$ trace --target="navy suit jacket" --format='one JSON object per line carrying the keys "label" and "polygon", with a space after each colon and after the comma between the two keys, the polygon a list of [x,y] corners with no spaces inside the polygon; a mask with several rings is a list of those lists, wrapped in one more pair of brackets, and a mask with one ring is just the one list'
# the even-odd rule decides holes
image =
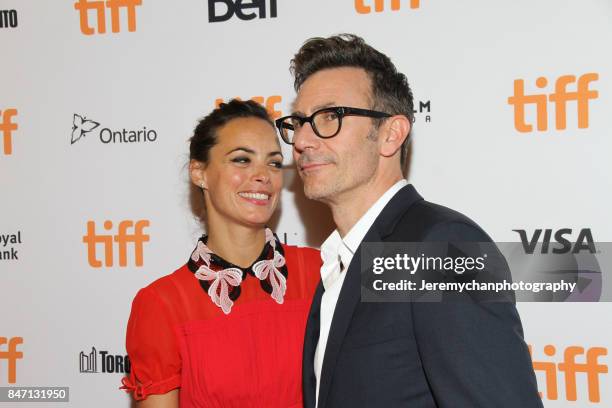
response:
{"label": "navy suit jacket", "polygon": [[[520,319],[513,302],[366,303],[361,301],[361,257],[359,248],[349,264],[333,317],[322,368],[318,408],[357,407],[406,408],[478,408],[521,408],[542,407],[528,349],[524,341]],[[365,236],[363,242],[491,241],[487,234],[468,218],[450,209],[424,201],[411,184],[398,192],[385,207]],[[319,336],[321,299],[324,289],[319,283],[309,314],[303,353],[303,396],[305,408],[315,408],[315,392],[314,355]]]}

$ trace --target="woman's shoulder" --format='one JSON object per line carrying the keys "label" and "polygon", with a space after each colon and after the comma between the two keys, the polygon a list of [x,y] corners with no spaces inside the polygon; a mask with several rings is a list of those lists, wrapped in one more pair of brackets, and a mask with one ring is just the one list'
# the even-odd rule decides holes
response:
{"label": "woman's shoulder", "polygon": [[283,244],[283,249],[285,253],[285,257],[290,274],[292,270],[298,271],[298,275],[302,278],[298,280],[310,296],[314,290],[320,279],[320,269],[322,262],[320,255],[320,251],[314,248],[306,247],[301,247]]}
{"label": "woman's shoulder", "polygon": [[304,247],[285,244],[281,244],[285,252],[290,251],[305,257],[321,259],[320,256],[320,250],[310,247]]}
{"label": "woman's shoulder", "polygon": [[160,277],[139,290],[136,296],[137,297],[149,299],[153,297],[166,301],[170,301],[183,292],[186,286],[191,286],[193,276],[186,263],[173,272],[164,276]]}
{"label": "woman's shoulder", "polygon": [[305,262],[309,264],[309,266],[314,263],[320,265],[322,262],[319,249],[308,247],[302,247],[284,244],[282,244],[283,250],[288,257],[298,258],[302,260],[299,262]]}

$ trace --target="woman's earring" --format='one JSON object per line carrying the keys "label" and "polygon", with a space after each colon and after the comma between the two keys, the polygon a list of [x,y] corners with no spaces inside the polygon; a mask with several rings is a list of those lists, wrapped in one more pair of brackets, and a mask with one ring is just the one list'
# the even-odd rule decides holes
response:
{"label": "woman's earring", "polygon": [[200,185],[202,190],[205,190],[204,182],[200,182],[202,183]]}

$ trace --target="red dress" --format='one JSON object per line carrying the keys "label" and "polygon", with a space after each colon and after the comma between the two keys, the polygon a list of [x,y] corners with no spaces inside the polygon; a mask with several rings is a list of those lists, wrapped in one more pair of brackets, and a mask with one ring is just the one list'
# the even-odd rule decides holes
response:
{"label": "red dress", "polygon": [[240,293],[229,314],[225,314],[211,299],[187,264],[171,274],[161,278],[139,291],[134,300],[128,324],[126,344],[131,364],[131,375],[123,379],[124,388],[134,393],[134,398],[140,400],[151,394],[162,394],[180,387],[180,407],[225,407],[258,407],[275,408],[302,407],[302,353],[307,317],[314,292],[320,278],[321,259],[318,250],[282,245],[287,268],[286,291],[283,303],[279,304],[265,291],[256,277],[247,275],[240,285]]}

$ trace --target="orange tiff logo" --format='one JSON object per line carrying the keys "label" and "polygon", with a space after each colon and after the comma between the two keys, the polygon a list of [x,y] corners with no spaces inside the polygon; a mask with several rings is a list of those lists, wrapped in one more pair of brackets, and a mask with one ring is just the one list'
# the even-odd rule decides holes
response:
{"label": "orange tiff logo", "polygon": [[12,118],[18,114],[17,109],[10,109],[0,110],[0,131],[3,135],[3,151],[5,155],[11,155],[13,150],[12,149],[12,132],[18,129],[18,125],[12,121]]}
{"label": "orange tiff logo", "polygon": [[[16,382],[16,366],[17,360],[23,358],[23,354],[21,351],[17,351],[17,346],[23,343],[23,337],[14,337],[10,338],[4,337],[0,337],[0,360],[7,360],[8,366],[8,383],[13,384]],[[7,351],[3,350],[5,344],[9,345]]]}
{"label": "orange tiff logo", "polygon": [[88,15],[90,10],[95,12],[97,24],[97,31],[101,34],[106,33],[106,12],[105,7],[110,9],[111,21],[111,29],[114,34],[120,32],[120,9],[126,8],[128,31],[132,32],[136,31],[136,6],[142,5],[142,0],[79,0],[74,3],[74,8],[79,12],[80,18],[80,28],[82,33],[86,35],[94,35],[95,29],[90,26]]}
{"label": "orange tiff logo", "polygon": [[[130,220],[124,220],[119,223],[117,235],[96,233],[96,226],[94,221],[87,221],[87,232],[82,241],[87,245],[88,261],[89,265],[95,268],[102,268],[102,263],[97,256],[97,248],[100,244],[104,250],[104,266],[109,267],[113,266],[114,253],[113,248],[113,242],[117,243],[119,255],[119,267],[126,267],[127,263],[128,243],[133,244],[135,266],[139,267],[143,265],[143,252],[144,242],[148,242],[150,237],[143,230],[149,226],[149,220],[141,220],[134,222]],[[103,223],[103,227],[105,231],[111,231],[113,228],[113,222],[108,220]],[[133,228],[133,233],[128,232]]]}
{"label": "orange tiff logo", "polygon": [[[365,3],[371,4],[371,2],[367,0],[355,0],[355,10],[360,14],[367,14],[371,13],[371,6]],[[385,5],[385,0],[374,0],[374,8],[375,12],[380,12],[384,11]],[[420,4],[420,0],[404,0],[405,3],[408,4],[411,9],[415,9],[419,8]],[[396,11],[400,9],[402,4],[402,0],[391,0],[391,10]]]}
{"label": "orange tiff logo", "polygon": [[[275,95],[265,98],[262,96],[255,96],[250,99],[266,107],[266,109],[272,118],[272,119],[276,119],[282,117],[282,112],[277,109],[276,105],[282,101],[282,97],[278,95]],[[225,101],[221,98],[217,98],[215,101],[215,107],[220,107],[218,106]],[[238,96],[236,99],[241,100]]]}
{"label": "orange tiff logo", "polygon": [[[576,82],[576,75],[563,75],[556,80],[554,92],[548,95],[546,93],[525,95],[524,80],[518,79],[514,81],[514,95],[508,98],[508,104],[514,106],[514,119],[515,129],[520,132],[530,132],[534,129],[532,125],[525,122],[525,105],[536,105],[536,126],[538,131],[544,131],[548,129],[548,102],[554,103],[555,113],[555,125],[557,130],[566,130],[567,106],[567,101],[576,101],[578,129],[589,128],[589,100],[598,98],[598,91],[590,89],[590,83],[599,79],[598,73],[587,73],[578,78],[575,91],[568,91],[567,86]],[[548,84],[548,80],[544,77],[538,77],[535,83],[537,88],[544,89]]]}
{"label": "orange tiff logo", "polygon": [[[599,378],[600,374],[608,373],[608,366],[599,362],[599,357],[607,355],[607,349],[603,347],[592,347],[585,351],[584,347],[576,346],[568,346],[563,353],[563,360],[559,363],[552,361],[533,361],[533,366],[535,371],[544,372],[546,388],[546,398],[550,400],[558,400],[558,372],[564,373],[565,393],[567,401],[577,401],[577,374],[582,373],[586,375],[587,387],[587,394],[590,402],[600,402],[600,382]],[[552,345],[546,345],[544,348],[544,354],[549,357],[554,357],[556,353],[556,348]],[[576,361],[578,356],[582,356],[580,363]],[[532,355],[532,347],[529,345],[529,351]],[[539,396],[544,397],[541,391]]]}

